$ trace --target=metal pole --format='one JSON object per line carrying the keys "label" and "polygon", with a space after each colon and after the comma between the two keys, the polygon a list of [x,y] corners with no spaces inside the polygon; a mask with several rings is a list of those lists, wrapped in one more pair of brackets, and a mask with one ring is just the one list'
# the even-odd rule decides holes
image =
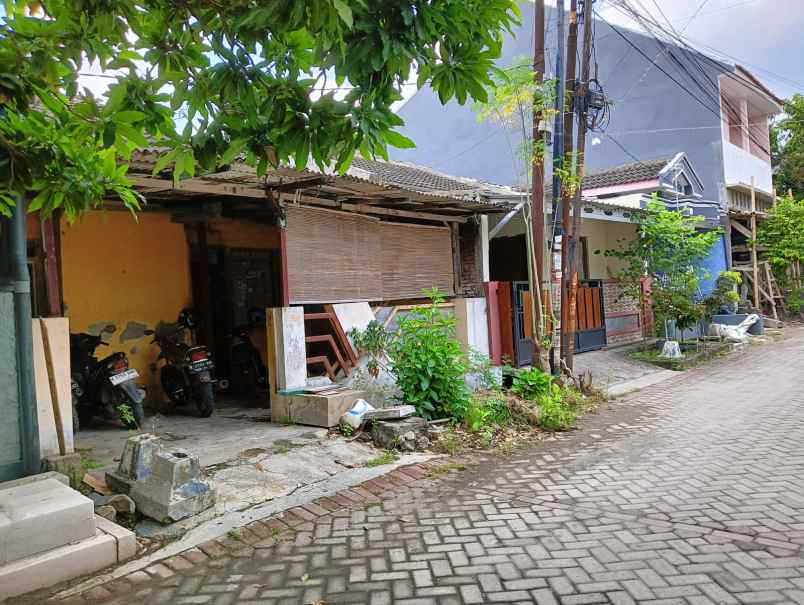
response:
{"label": "metal pole", "polygon": [[11,272],[15,314],[18,376],[20,400],[23,458],[25,474],[38,474],[41,470],[41,463],[39,441],[36,398],[34,383],[32,333],[32,320],[29,273],[27,263],[26,201],[18,196],[10,223],[10,248],[12,259]]}
{"label": "metal pole", "polygon": [[[552,219],[553,227],[550,233],[550,262],[552,266],[554,242],[557,229],[555,227],[557,221],[561,196],[562,183],[560,171],[563,167],[564,139],[564,108],[566,89],[566,84],[564,71],[565,45],[565,15],[564,0],[559,0],[557,4],[557,48],[555,76],[556,80],[555,92],[556,96],[554,107],[556,111],[554,130],[555,135],[553,143],[553,163],[552,180],[553,184],[552,199]],[[557,375],[560,371],[555,359],[555,346],[554,342],[550,352],[550,363],[552,372]],[[564,330],[563,324],[560,329]]]}

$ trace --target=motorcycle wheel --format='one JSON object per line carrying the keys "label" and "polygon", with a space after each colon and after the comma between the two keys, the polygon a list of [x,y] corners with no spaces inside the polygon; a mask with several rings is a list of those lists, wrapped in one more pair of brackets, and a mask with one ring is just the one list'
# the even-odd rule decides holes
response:
{"label": "motorcycle wheel", "polygon": [[213,414],[215,405],[214,396],[214,385],[211,383],[205,383],[200,385],[198,395],[196,402],[200,416],[203,418],[209,417]]}
{"label": "motorcycle wheel", "polygon": [[184,378],[180,370],[171,365],[164,365],[160,371],[160,379],[162,388],[165,393],[172,404],[177,405],[182,405],[186,403],[186,392],[184,382]]}

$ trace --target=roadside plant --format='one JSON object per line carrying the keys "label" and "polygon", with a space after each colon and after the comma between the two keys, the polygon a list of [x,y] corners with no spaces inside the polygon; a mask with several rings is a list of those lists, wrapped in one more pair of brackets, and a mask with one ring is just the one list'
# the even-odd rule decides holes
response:
{"label": "roadside plant", "polygon": [[377,378],[383,365],[391,335],[381,323],[376,320],[370,321],[365,330],[354,328],[349,331],[349,336],[360,354],[368,355],[367,368],[370,377]]}
{"label": "roadside plant", "polygon": [[512,384],[511,391],[522,399],[533,401],[537,401],[543,396],[549,393],[553,380],[552,376],[536,368],[531,369],[515,371]]}
{"label": "roadside plant", "polygon": [[445,301],[445,294],[434,288],[423,292],[431,300],[429,305],[416,307],[399,319],[399,331],[388,347],[388,354],[392,371],[406,403],[415,406],[417,413],[427,419],[450,417],[461,420],[466,416],[470,398],[465,378],[468,368],[465,356],[456,337],[456,319],[453,314],[444,312],[439,306]]}
{"label": "roadside plant", "polygon": [[734,307],[739,302],[740,298],[737,288],[742,284],[742,278],[738,271],[724,271],[719,274],[712,292],[703,302],[705,309],[705,315],[707,319],[720,312]]}
{"label": "roadside plant", "polygon": [[472,349],[468,355],[469,367],[469,372],[476,375],[478,379],[478,385],[480,390],[495,391],[500,391],[502,388],[502,376],[496,369],[496,367],[490,358],[486,355]]}
{"label": "roadside plant", "polygon": [[548,392],[541,396],[538,401],[539,413],[539,425],[546,429],[560,431],[567,430],[573,427],[577,418],[576,412],[564,399],[564,394],[561,388],[557,384],[552,384]]}
{"label": "roadside plant", "polygon": [[645,211],[633,215],[637,227],[635,237],[620,242],[619,248],[606,250],[605,256],[621,260],[623,267],[614,275],[623,282],[625,294],[638,298],[644,305],[645,297],[640,281],[646,276],[653,279],[651,302],[658,318],[675,320],[678,328],[683,330],[693,326],[704,317],[706,311],[700,300],[700,282],[707,274],[700,267],[701,260],[705,259],[723,233],[720,229],[705,231],[699,228],[704,217],[686,214],[667,208],[655,193]]}
{"label": "roadside plant", "polygon": [[[770,263],[780,287],[787,292],[791,310],[797,312],[801,307],[801,296],[795,293],[803,287],[799,275],[795,280],[791,280],[789,273],[792,266],[804,264],[804,199],[797,200],[791,197],[786,197],[770,210],[765,218],[760,222],[757,235],[757,243],[765,247],[765,257]],[[804,173],[804,166],[799,170]],[[804,96],[800,100],[804,104]]]}
{"label": "roadside plant", "polygon": [[503,426],[510,420],[511,416],[505,395],[501,393],[490,393],[482,394],[478,393],[473,396],[468,408],[465,420],[465,425],[468,432],[473,433],[478,433],[491,431],[493,436],[493,428]]}

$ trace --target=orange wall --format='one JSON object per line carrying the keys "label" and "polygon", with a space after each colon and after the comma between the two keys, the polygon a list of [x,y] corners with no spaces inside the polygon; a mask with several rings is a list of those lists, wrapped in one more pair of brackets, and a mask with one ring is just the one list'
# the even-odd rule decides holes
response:
{"label": "orange wall", "polygon": [[148,387],[149,401],[161,401],[162,394],[155,365],[159,348],[149,344],[152,337],[144,336],[125,340],[123,334],[130,322],[138,322],[152,329],[161,321],[175,321],[180,309],[191,304],[191,284],[189,250],[183,225],[171,222],[168,214],[142,213],[135,219],[128,211],[89,211],[73,225],[61,223],[61,242],[64,312],[70,319],[70,332],[91,331],[90,327],[108,324],[116,325],[116,331],[110,335],[110,346],[97,349],[100,356],[119,350],[127,353],[131,365],[139,371],[141,384]]}

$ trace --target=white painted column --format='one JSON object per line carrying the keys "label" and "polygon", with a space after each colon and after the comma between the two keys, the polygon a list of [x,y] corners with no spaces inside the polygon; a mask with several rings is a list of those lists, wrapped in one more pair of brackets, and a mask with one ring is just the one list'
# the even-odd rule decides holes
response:
{"label": "white painted column", "polygon": [[307,377],[306,348],[304,318],[304,307],[281,307],[268,309],[268,345],[273,355],[273,374],[270,378],[273,391],[282,391],[303,389],[306,385]]}
{"label": "white painted column", "polygon": [[479,262],[481,273],[482,282],[486,282],[490,281],[490,268],[489,270],[490,256],[489,219],[488,215],[481,215],[480,218],[479,243],[479,250],[480,258]]}

